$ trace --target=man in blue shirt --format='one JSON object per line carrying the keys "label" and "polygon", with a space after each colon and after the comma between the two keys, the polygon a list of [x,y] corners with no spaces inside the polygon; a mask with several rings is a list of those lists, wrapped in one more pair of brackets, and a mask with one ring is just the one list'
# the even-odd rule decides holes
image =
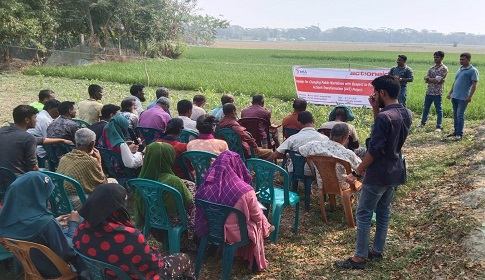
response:
{"label": "man in blue shirt", "polygon": [[471,101],[474,93],[475,93],[479,77],[478,70],[470,64],[471,60],[471,54],[466,52],[460,55],[460,62],[461,66],[455,76],[455,80],[447,98],[452,100],[454,123],[454,131],[446,136],[451,137],[458,141],[462,139],[465,119],[465,113],[467,106]]}
{"label": "man in blue shirt", "polygon": [[[387,75],[379,77],[372,81],[374,92],[369,98],[374,114],[374,125],[367,151],[361,163],[353,174],[347,175],[346,180],[353,183],[359,176],[364,176],[363,185],[356,212],[357,228],[357,238],[355,255],[343,261],[337,261],[336,265],[343,268],[361,269],[365,268],[367,258],[377,260],[382,259],[389,224],[390,212],[390,205],[396,188],[405,182],[405,167],[401,155],[401,149],[407,137],[412,121],[412,113],[397,101],[400,90],[399,78]],[[376,212],[376,228],[373,246],[369,249],[370,237],[370,228],[373,212]]]}

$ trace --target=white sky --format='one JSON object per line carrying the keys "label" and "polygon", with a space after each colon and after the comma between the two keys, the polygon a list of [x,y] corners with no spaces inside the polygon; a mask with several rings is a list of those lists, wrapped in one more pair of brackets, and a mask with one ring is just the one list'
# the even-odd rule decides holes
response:
{"label": "white sky", "polygon": [[307,27],[313,25],[318,26],[323,30],[342,26],[378,29],[384,27],[395,29],[411,28],[419,31],[423,29],[434,30],[444,33],[463,32],[478,34],[485,34],[485,0],[443,0],[439,1],[435,0],[351,0],[198,0],[199,13],[220,17],[230,21],[232,25],[239,25],[246,28],[264,27],[275,28],[288,28]]}

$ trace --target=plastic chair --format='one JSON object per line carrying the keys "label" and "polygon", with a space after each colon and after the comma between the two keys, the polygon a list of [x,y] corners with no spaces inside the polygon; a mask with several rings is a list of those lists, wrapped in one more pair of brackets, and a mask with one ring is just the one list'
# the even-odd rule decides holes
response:
{"label": "plastic chair", "polygon": [[352,211],[351,200],[352,193],[360,189],[361,182],[350,184],[350,188],[343,190],[340,187],[336,172],[336,164],[340,164],[344,166],[346,170],[346,174],[350,174],[352,170],[349,163],[340,159],[332,157],[320,155],[307,156],[307,163],[315,176],[315,168],[320,175],[323,183],[322,190],[320,194],[320,208],[323,220],[327,223],[324,200],[324,196],[328,194],[330,203],[332,206],[336,207],[336,200],[335,195],[340,195],[342,203],[344,208],[346,221],[349,228],[354,228],[355,224]]}
{"label": "plastic chair", "polygon": [[[76,180],[68,176],[53,172],[42,170],[41,172],[49,176],[54,184],[55,188],[49,199],[51,206],[51,210],[55,216],[65,214],[69,214],[74,208],[69,197],[74,191],[75,191],[82,205],[86,202],[86,195],[84,189],[80,183]],[[65,201],[66,197],[69,203]]]}
{"label": "plastic chair", "polygon": [[293,172],[290,176],[290,180],[292,184],[292,190],[297,193],[298,185],[299,180],[304,183],[305,191],[305,210],[307,213],[310,209],[311,187],[314,177],[312,176],[305,176],[304,171],[304,167],[306,163],[306,159],[300,153],[290,150],[286,150],[285,155],[289,153],[293,168]]}
{"label": "plastic chair", "polygon": [[286,139],[292,135],[293,135],[299,132],[301,130],[291,128],[283,127],[283,135],[284,139]]}
{"label": "plastic chair", "polygon": [[140,144],[134,130],[130,128],[128,128],[127,131],[128,135],[127,136],[132,140],[134,144],[138,145]]}
{"label": "plastic chair", "polygon": [[[248,245],[251,241],[249,240],[245,215],[242,212],[235,208],[198,199],[195,199],[195,203],[200,206],[207,220],[208,231],[208,235],[201,238],[201,241],[198,249],[195,270],[196,279],[198,277],[200,272],[202,261],[203,261],[207,245],[210,244],[222,246],[223,254],[223,258],[222,279],[230,279],[233,262],[234,253],[237,248]],[[231,244],[225,243],[224,226],[228,216],[233,213],[237,216],[241,237],[241,241]]]}
{"label": "plastic chair", "polygon": [[[164,250],[168,244],[170,254],[172,254],[180,252],[180,238],[183,231],[187,229],[187,218],[182,197],[179,191],[174,188],[162,183],[156,181],[145,179],[132,179],[128,181],[128,185],[137,189],[138,192],[142,195],[145,207],[145,222],[143,230],[143,235],[148,236],[150,228],[154,228],[166,230],[168,239],[163,241]],[[177,213],[181,221],[180,225],[171,225],[170,218],[164,203],[164,196],[170,194],[176,203]]]}
{"label": "plastic chair", "polygon": [[[81,258],[89,269],[91,280],[103,280],[107,279],[106,274],[106,270],[110,270],[115,274],[118,279],[123,280],[132,280],[132,278],[124,271],[118,267],[105,262],[100,261],[89,257],[81,253],[76,249],[74,247],[74,250]],[[111,274],[109,279],[112,278]]]}
{"label": "plastic chair", "polygon": [[[271,233],[270,240],[276,244],[278,236],[282,211],[283,207],[295,206],[295,212],[294,233],[297,233],[298,229],[299,213],[299,207],[300,197],[296,193],[289,191],[290,181],[288,172],[276,164],[260,159],[249,159],[245,161],[250,172],[253,171],[254,175],[252,182],[254,188],[260,202],[264,205],[272,205],[271,225],[275,226],[275,231]],[[278,172],[283,179],[283,188],[274,187],[274,179]]]}
{"label": "plastic chair", "polygon": [[[188,180],[195,182],[197,187],[204,181],[206,172],[209,168],[214,160],[219,156],[216,154],[204,151],[185,151],[180,156],[180,161],[186,178],[191,178]],[[189,161],[195,171],[195,177],[194,179],[188,163]]]}
{"label": "plastic chair", "polygon": [[89,124],[89,123],[85,121],[80,119],[72,118],[71,120],[75,122],[79,125],[80,128],[90,128],[91,124]]}
{"label": "plastic chair", "polygon": [[155,128],[145,127],[136,127],[135,130],[136,134],[141,135],[142,141],[143,141],[145,146],[149,145],[150,143],[154,142],[159,139],[161,139],[161,137],[164,132],[161,130]]}
{"label": "plastic chair", "polygon": [[10,169],[4,167],[0,167],[0,201],[2,201],[4,197],[5,193],[7,189],[13,181],[15,181],[17,177]]}
{"label": "plastic chair", "polygon": [[195,131],[191,130],[183,129],[183,130],[179,138],[181,143],[186,143],[190,142],[190,141],[198,138],[199,137],[199,133]]}
{"label": "plastic chair", "polygon": [[[269,130],[270,124],[267,120],[260,118],[242,118],[238,120],[238,122],[241,126],[245,127],[248,132],[252,135],[259,147],[261,147],[263,143],[265,141],[270,149],[271,147],[270,135]],[[267,139],[263,139],[263,138],[260,131],[260,126],[263,126],[266,134]]]}
{"label": "plastic chair", "polygon": [[[243,145],[242,147],[241,137],[233,129],[229,128],[222,128],[224,129],[220,129],[215,132],[215,137],[226,141],[230,150],[239,154],[243,160],[246,158],[244,152]],[[251,157],[255,157],[254,154],[252,147],[250,147],[250,151]]]}
{"label": "plastic chair", "polygon": [[107,172],[110,177],[116,179],[120,185],[124,186],[127,181],[131,179],[136,177],[135,174],[135,170],[130,168],[125,167],[120,154],[114,151],[104,148],[100,147],[96,147],[99,151],[102,159],[102,163],[104,168]]}
{"label": "plastic chair", "polygon": [[3,242],[9,250],[13,253],[23,266],[26,280],[44,280],[40,273],[31,260],[30,253],[32,249],[37,250],[41,252],[52,262],[59,272],[60,272],[61,276],[57,278],[49,278],[51,279],[60,280],[64,280],[77,279],[78,277],[77,273],[72,271],[70,265],[62,259],[50,249],[46,246],[35,243],[7,238],[3,238]]}
{"label": "plastic chair", "polygon": [[47,157],[50,171],[55,172],[58,166],[61,157],[65,154],[69,153],[76,146],[60,143],[58,144],[54,144],[42,145],[47,154]]}

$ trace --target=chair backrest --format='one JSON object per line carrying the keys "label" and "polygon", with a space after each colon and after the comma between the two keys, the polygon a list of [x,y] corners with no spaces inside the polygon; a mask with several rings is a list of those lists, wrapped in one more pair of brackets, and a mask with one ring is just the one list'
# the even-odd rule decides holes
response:
{"label": "chair backrest", "polygon": [[[106,274],[106,270],[110,270],[115,274],[118,279],[123,280],[131,280],[132,278],[124,271],[118,267],[105,262],[100,261],[89,257],[81,253],[74,248],[76,252],[81,258],[89,269],[91,280],[103,280],[107,279]],[[108,278],[111,279],[112,277]]]}
{"label": "chair backrest", "polygon": [[127,130],[128,136],[134,143],[134,144],[138,145],[140,144],[138,140],[138,136],[137,138],[135,131],[133,129],[129,128]]}
{"label": "chair backrest", "polygon": [[303,180],[305,179],[304,168],[306,162],[306,158],[304,157],[299,153],[295,151],[290,150],[286,150],[285,153],[290,155],[291,162],[293,167],[293,174],[291,175],[293,179]]}
{"label": "chair backrest", "polygon": [[172,187],[156,181],[145,179],[136,178],[128,181],[128,185],[132,188],[134,187],[142,195],[145,207],[145,228],[148,229],[152,227],[161,229],[170,230],[175,227],[170,223],[170,218],[164,203],[164,197],[169,194],[171,194],[176,203],[177,213],[181,221],[180,228],[187,228],[187,218],[182,197],[179,191]]}
{"label": "chair backrest", "polygon": [[179,138],[181,143],[187,143],[192,140],[196,139],[199,137],[199,133],[195,131],[186,129],[183,129],[183,130]]}
{"label": "chair backrest", "polygon": [[301,130],[291,128],[283,127],[283,136],[285,139],[299,132]]}
{"label": "chair backrest", "polygon": [[49,176],[55,186],[55,187],[49,199],[51,206],[51,211],[56,216],[64,214],[68,214],[74,209],[70,200],[69,195],[76,193],[79,198],[79,200],[83,205],[86,201],[86,195],[84,189],[78,181],[72,178],[58,173],[42,170],[41,172]]}
{"label": "chair backrest", "polygon": [[136,126],[135,131],[138,135],[140,135],[144,143],[144,145],[148,145],[153,142],[154,142],[162,137],[163,131],[155,128],[145,127],[137,127]]}
{"label": "chair backrest", "polygon": [[260,118],[242,118],[238,120],[238,122],[241,126],[245,127],[248,132],[251,133],[252,136],[255,140],[257,144],[261,147],[264,139],[263,139],[261,134],[260,131],[260,125],[264,126],[264,131],[265,129],[267,139],[266,139],[268,144],[270,143],[269,138],[270,137],[269,130],[270,124],[267,120]]}
{"label": "chair backrest", "polygon": [[90,124],[87,122],[80,119],[72,118],[72,121],[76,122],[79,126],[81,128],[90,128],[91,124]]}
{"label": "chair backrest", "polygon": [[[180,161],[185,174],[186,178],[190,178],[191,181],[195,182],[197,187],[204,181],[206,172],[209,168],[214,160],[219,156],[216,154],[204,151],[185,151],[180,156]],[[192,179],[192,176],[187,160],[189,161],[194,169],[196,177]]]}
{"label": "chair backrest", "polygon": [[208,232],[207,240],[209,244],[221,245],[225,244],[225,236],[224,232],[225,226],[224,226],[229,215],[232,213],[236,214],[238,221],[239,228],[241,237],[241,241],[236,243],[238,244],[245,243],[249,244],[249,240],[245,215],[242,212],[235,208],[199,199],[195,199],[195,204],[200,206],[207,220]]}
{"label": "chair backrest", "polygon": [[99,147],[95,147],[99,150],[102,160],[103,166],[106,170],[110,178],[115,178],[119,181],[120,177],[122,179],[131,178],[135,177],[132,169],[125,167],[120,154],[114,151],[108,150],[110,149]]}
{"label": "chair backrest", "polygon": [[229,150],[230,150],[239,154],[244,161],[245,157],[244,150],[242,145],[241,138],[233,129],[229,128],[224,128],[222,129],[218,129],[215,133],[215,137],[219,139],[225,140],[227,142]]}
{"label": "chair backrest", "polygon": [[336,158],[328,156],[320,155],[312,155],[307,157],[307,162],[315,177],[315,168],[318,172],[318,173],[322,179],[323,184],[322,188],[323,188],[324,193],[333,194],[340,194],[341,190],[337,176],[336,169],[336,164],[340,164],[344,166],[346,170],[346,174],[350,174],[352,170],[350,164],[346,161]]}
{"label": "chair backrest", "polygon": [[0,167],[0,201],[4,199],[5,193],[7,189],[13,181],[15,181],[17,177],[10,169],[4,167]]}
{"label": "chair backrest", "polygon": [[319,128],[317,131],[322,134],[327,135],[325,136],[330,137],[330,135],[331,129],[327,128]]}
{"label": "chair backrest", "polygon": [[57,143],[59,144],[52,144],[42,145],[42,146],[46,152],[48,158],[49,170],[55,172],[58,166],[61,157],[65,154],[69,153],[76,146],[62,143]]}
{"label": "chair backrest", "polygon": [[246,160],[246,164],[250,172],[252,171],[254,172],[254,176],[252,180],[252,186],[254,187],[258,197],[258,201],[262,202],[264,204],[271,204],[275,197],[274,194],[274,183],[275,175],[279,174],[283,179],[284,201],[285,205],[289,205],[289,188],[290,184],[289,175],[287,171],[281,167],[271,162],[266,161],[261,159],[252,158]]}
{"label": "chair backrest", "polygon": [[66,280],[71,279],[77,279],[77,274],[73,272],[69,264],[66,262],[50,249],[43,245],[26,241],[18,240],[7,238],[3,238],[3,242],[6,246],[17,258],[21,263],[24,269],[25,275],[25,279],[37,279],[41,280],[44,279],[32,261],[30,255],[32,249],[37,250],[43,253],[54,265],[60,273],[61,277],[54,279],[62,279]]}

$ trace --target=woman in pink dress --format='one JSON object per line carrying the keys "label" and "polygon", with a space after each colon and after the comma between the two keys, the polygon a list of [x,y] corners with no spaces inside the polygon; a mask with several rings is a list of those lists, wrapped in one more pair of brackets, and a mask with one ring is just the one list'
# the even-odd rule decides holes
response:
{"label": "woman in pink dress", "polygon": [[197,120],[196,127],[199,132],[199,136],[198,139],[191,140],[187,145],[187,151],[197,150],[202,151],[210,152],[214,153],[218,155],[223,152],[228,150],[228,144],[223,140],[215,139],[213,135],[215,124],[215,117],[208,115],[202,115]]}
{"label": "woman in pink dress", "polygon": [[[246,218],[249,239],[253,242],[236,250],[236,256],[240,256],[249,261],[249,268],[253,269],[253,262],[256,261],[254,265],[258,271],[263,271],[268,265],[268,261],[265,256],[264,240],[274,229],[263,213],[258,203],[256,195],[250,183],[251,177],[246,167],[238,154],[231,151],[226,151],[220,154],[208,171],[205,180],[198,188],[196,194],[196,198],[216,203],[233,207],[243,212]],[[240,233],[236,215],[232,213],[228,218],[225,225],[225,238],[227,243],[232,243],[240,241]],[[206,236],[208,233],[207,221],[201,209],[196,209],[196,217],[195,232],[200,237]]]}

